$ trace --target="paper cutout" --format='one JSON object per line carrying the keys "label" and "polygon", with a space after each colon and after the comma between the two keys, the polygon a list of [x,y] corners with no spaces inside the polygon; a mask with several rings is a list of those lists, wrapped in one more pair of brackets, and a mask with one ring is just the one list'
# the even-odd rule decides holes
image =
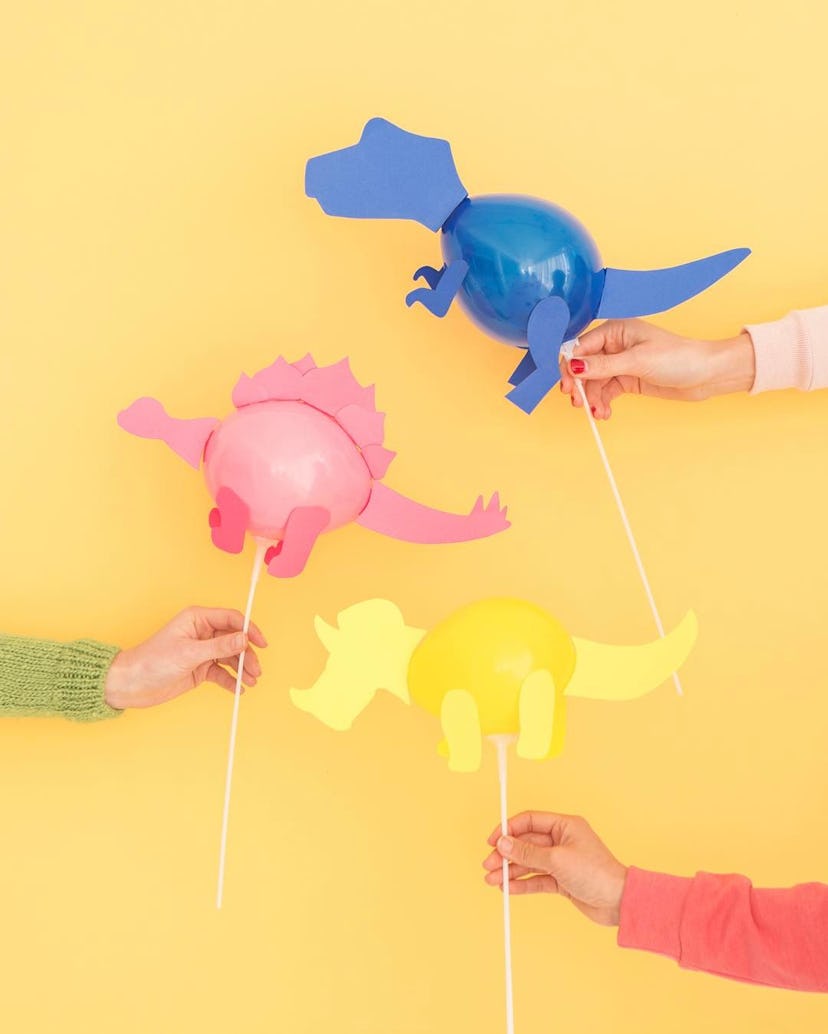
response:
{"label": "paper cutout", "polygon": [[311,355],[291,364],[281,357],[251,377],[242,374],[232,391],[235,412],[222,422],[214,418],[178,420],[169,416],[159,401],[141,398],[119,415],[118,422],[126,430],[141,437],[161,439],[197,469],[202,459],[207,485],[217,504],[209,516],[212,540],[219,549],[235,553],[242,551],[245,534],[274,543],[267,554],[267,572],[276,577],[295,577],[303,570],[319,534],[355,521],[365,527],[401,540],[423,543],[461,542],[491,535],[510,527],[496,494],[484,510],[481,499],[469,515],[448,514],[419,504],[380,484],[395,454],[384,446],[384,414],[376,409],[374,387],[359,384],[346,359],[327,367],[317,367]]}
{"label": "paper cutout", "polygon": [[542,760],[548,757],[551,750],[556,708],[556,691],[553,677],[548,670],[542,669],[531,672],[524,681],[520,693],[519,705],[520,721],[520,734],[517,746],[517,752],[520,757],[532,760]]}
{"label": "paper cutout", "polygon": [[418,301],[434,315],[441,319],[446,315],[452,302],[459,291],[468,270],[468,263],[458,259],[446,266],[435,283],[427,288],[418,288],[408,293],[405,304],[409,307]]}
{"label": "paper cutout", "polygon": [[381,118],[374,118],[367,123],[358,144],[310,159],[306,165],[305,188],[307,196],[316,198],[327,214],[355,218],[405,218],[419,222],[436,232],[467,194],[457,174],[448,141],[409,133]]}
{"label": "paper cutout", "polygon": [[675,629],[662,638],[641,646],[611,646],[574,638],[577,656],[575,672],[565,691],[567,697],[580,697],[601,700],[629,700],[638,698],[654,690],[682,666],[694,646],[698,632],[698,623],[695,615],[691,610]]}
{"label": "paper cutout", "polygon": [[506,517],[507,507],[501,508],[497,492],[484,508],[481,496],[469,514],[455,514],[438,511],[400,495],[382,484],[375,484],[368,503],[356,522],[362,526],[396,539],[414,543],[429,544],[458,542],[487,537],[511,527]]}
{"label": "paper cutout", "polygon": [[[440,230],[445,273],[430,266],[420,266],[414,278],[423,277],[430,286],[408,293],[407,305],[419,300],[438,317],[444,316],[454,295],[485,333],[513,344],[528,345],[527,324],[535,306],[554,296],[561,298],[568,312],[567,326],[550,348],[576,336],[597,318],[652,314],[666,310],[706,290],[748,256],[749,249],[736,249],[665,270],[631,271],[604,268],[597,246],[583,226],[562,208],[534,198],[508,194],[469,198],[458,177],[447,141],[411,134],[385,120],[376,117],[366,124],[359,144],[310,159],[306,169],[306,194],[317,199],[326,214],[356,218],[412,218],[435,232]],[[529,413],[550,389],[553,369],[542,364],[547,372],[523,386],[531,371],[528,362],[509,382],[522,388],[506,397]],[[467,265],[462,277],[446,284],[450,272],[461,262]]]}
{"label": "paper cutout", "polygon": [[292,511],[285,525],[283,537],[279,543],[268,550],[265,557],[268,573],[276,577],[288,578],[297,576],[303,571],[318,537],[328,526],[331,516],[328,510],[322,507],[301,507]]}
{"label": "paper cutout", "polygon": [[194,468],[198,470],[209,437],[221,421],[214,418],[180,419],[170,417],[161,403],[154,399],[145,397],[137,400],[119,414],[117,420],[122,429],[139,437],[164,441],[172,450]]}
{"label": "paper cutout", "polygon": [[292,702],[333,729],[346,730],[373,699],[377,690],[386,688],[399,699],[419,705],[441,720],[444,738],[437,751],[449,758],[451,770],[471,772],[473,760],[479,766],[482,737],[518,735],[518,755],[536,761],[556,756],[563,749],[567,696],[612,700],[633,699],[657,688],[687,657],[696,639],[697,623],[692,611],[666,638],[641,646],[610,646],[572,638],[554,618],[539,607],[518,599],[483,600],[455,611],[428,633],[406,626],[398,607],[386,600],[369,600],[340,612],[338,630],[317,619],[317,634],[330,655],[321,676],[307,691],[290,690]]}
{"label": "paper cutout", "polygon": [[427,265],[419,267],[413,275],[413,281],[423,278],[431,289],[436,288],[446,268],[445,263],[439,270]]}
{"label": "paper cutout", "polygon": [[533,369],[522,376],[518,384],[508,393],[507,398],[526,413],[531,413],[561,378],[559,356],[565,333],[570,321],[569,309],[562,298],[550,297],[536,304],[529,316],[527,329],[528,349]]}
{"label": "paper cutout", "polygon": [[246,530],[250,517],[249,508],[232,489],[221,487],[216,496],[217,507],[209,513],[209,524],[212,530],[212,541],[219,549],[234,554],[242,552],[244,545]]}
{"label": "paper cutout", "polygon": [[350,729],[355,719],[369,704],[378,690],[385,690],[408,704],[407,672],[410,656],[425,634],[423,630],[407,626],[398,607],[389,601],[376,599],[352,606],[340,612],[337,619],[338,627],[331,626],[317,616],[314,629],[330,655],[322,674],[309,690],[290,689],[290,697],[295,706],[337,731]]}
{"label": "paper cutout", "polygon": [[441,724],[448,750],[448,763],[450,771],[461,772],[471,772],[479,770],[482,753],[482,739],[476,700],[467,690],[450,690],[443,699],[441,711]]}
{"label": "paper cutout", "polygon": [[636,271],[607,268],[600,305],[596,314],[597,318],[625,318],[652,315],[672,308],[702,292],[729,273],[750,254],[749,249],[739,248],[673,267],[648,271]]}

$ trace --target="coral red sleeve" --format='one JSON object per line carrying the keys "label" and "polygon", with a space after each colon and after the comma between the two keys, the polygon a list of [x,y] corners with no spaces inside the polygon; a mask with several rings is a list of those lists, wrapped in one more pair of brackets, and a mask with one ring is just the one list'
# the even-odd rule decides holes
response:
{"label": "coral red sleeve", "polygon": [[792,312],[780,320],[768,323],[748,326],[747,330],[753,343],[756,363],[752,394],[777,389],[796,388],[805,391],[828,387],[828,306]]}
{"label": "coral red sleeve", "polygon": [[630,868],[622,900],[618,945],[665,954],[684,967],[751,983],[803,991],[828,992],[828,885],[809,883],[785,889],[756,889],[745,876],[700,873],[691,879]]}

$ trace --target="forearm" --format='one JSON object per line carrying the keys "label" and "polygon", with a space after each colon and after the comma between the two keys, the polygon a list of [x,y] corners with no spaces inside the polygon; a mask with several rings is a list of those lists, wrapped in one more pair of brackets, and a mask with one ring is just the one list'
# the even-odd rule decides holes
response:
{"label": "forearm", "polygon": [[77,721],[93,721],[115,716],[120,713],[106,703],[105,693],[107,675],[118,648],[86,639],[64,643],[13,636],[0,635],[0,716],[58,716]]}
{"label": "forearm", "polygon": [[681,966],[743,981],[795,990],[828,992],[828,887],[820,884],[806,884],[787,889],[755,889],[745,877],[698,874],[692,880],[630,868],[622,900],[618,945],[664,954],[676,960]]}

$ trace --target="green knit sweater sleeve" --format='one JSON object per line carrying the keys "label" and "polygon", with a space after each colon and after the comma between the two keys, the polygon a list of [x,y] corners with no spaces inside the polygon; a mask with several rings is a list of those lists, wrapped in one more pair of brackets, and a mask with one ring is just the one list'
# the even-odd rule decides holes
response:
{"label": "green knit sweater sleeve", "polygon": [[77,721],[93,721],[116,716],[122,713],[108,706],[103,697],[107,672],[119,648],[88,640],[64,643],[0,634],[0,716],[58,716]]}

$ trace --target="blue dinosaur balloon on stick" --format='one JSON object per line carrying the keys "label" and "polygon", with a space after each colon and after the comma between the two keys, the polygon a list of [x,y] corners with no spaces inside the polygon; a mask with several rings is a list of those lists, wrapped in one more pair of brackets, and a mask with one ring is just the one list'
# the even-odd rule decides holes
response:
{"label": "blue dinosaur balloon on stick", "polygon": [[455,297],[478,326],[489,335],[527,350],[509,381],[513,386],[507,397],[525,412],[530,413],[560,379],[559,355],[562,345],[576,337],[593,319],[644,316],[668,310],[709,288],[746,258],[750,249],[735,249],[667,269],[636,272],[604,267],[597,246],[585,228],[571,214],[549,202],[527,196],[505,195],[470,197],[458,176],[448,141],[409,133],[380,117],[367,122],[358,144],[310,159],[306,169],[306,191],[328,214],[354,218],[406,218],[439,232],[444,263],[441,269],[422,265],[413,276],[427,283],[407,294],[406,304],[421,303],[436,316],[444,317]]}

